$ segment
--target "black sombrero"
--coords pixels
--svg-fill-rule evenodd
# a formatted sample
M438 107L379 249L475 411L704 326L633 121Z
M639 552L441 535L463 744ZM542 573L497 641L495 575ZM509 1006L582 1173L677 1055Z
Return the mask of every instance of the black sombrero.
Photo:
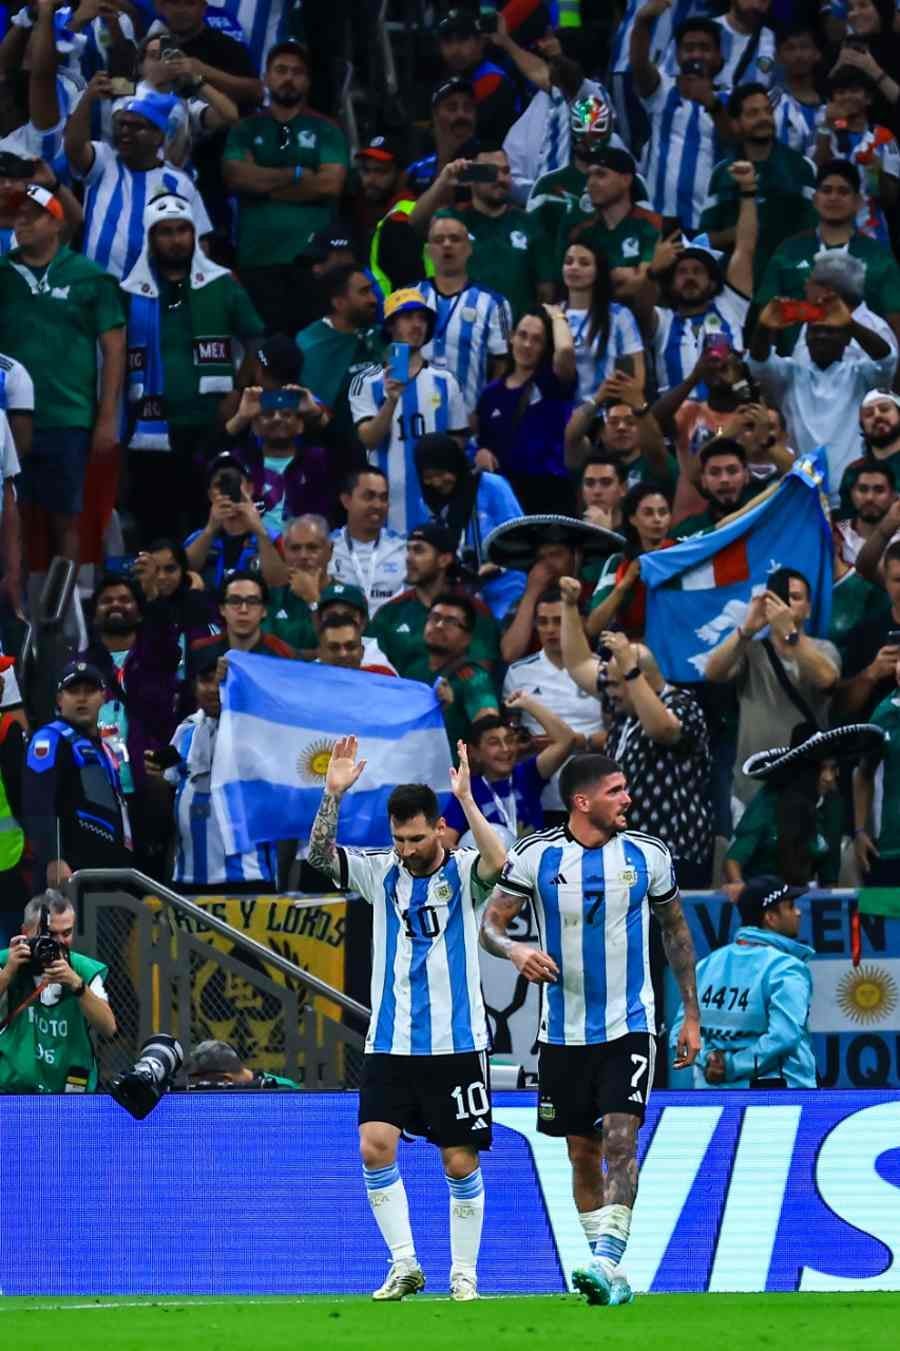
M884 749L884 734L881 728L871 723L848 724L829 731L815 733L794 747L774 747L750 756L743 764L743 774L755 780L774 780L788 778L794 771L817 766L827 760L858 759Z
M484 549L490 561L501 566L526 571L535 563L540 545L561 543L580 551L585 560L602 559L624 548L625 540L621 535L594 524L559 514L541 514L514 518L496 527L484 540Z

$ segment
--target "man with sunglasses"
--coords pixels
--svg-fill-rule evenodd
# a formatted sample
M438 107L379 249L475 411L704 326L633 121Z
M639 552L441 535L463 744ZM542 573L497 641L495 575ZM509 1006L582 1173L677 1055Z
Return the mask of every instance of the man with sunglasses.
M244 283L270 331L295 334L304 324L300 257L314 235L334 220L338 201L344 188L350 156L344 135L333 122L307 107L310 78L308 49L293 40L273 45L266 60L265 82L271 106L231 128L222 164L225 187L238 197L238 264Z

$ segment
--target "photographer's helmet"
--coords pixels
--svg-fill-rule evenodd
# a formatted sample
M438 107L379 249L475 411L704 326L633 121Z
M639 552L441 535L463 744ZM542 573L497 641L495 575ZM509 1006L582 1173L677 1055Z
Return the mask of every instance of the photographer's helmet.
M612 135L614 123L613 111L608 101L600 95L594 94L573 103L570 114L570 130L573 140L584 140L592 144L607 142Z

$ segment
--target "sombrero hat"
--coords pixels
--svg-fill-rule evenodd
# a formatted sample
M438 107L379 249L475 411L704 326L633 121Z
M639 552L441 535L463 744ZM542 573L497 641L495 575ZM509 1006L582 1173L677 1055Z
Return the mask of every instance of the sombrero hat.
M584 559L602 559L623 548L626 540L618 534L594 524L558 514L540 514L514 518L496 527L484 541L485 551L490 561L504 567L526 571L535 563L540 545L561 543L580 551Z
M755 780L775 780L788 778L797 770L815 767L828 760L857 759L882 750L884 745L884 734L881 728L873 724L862 723L847 725L823 732L816 732L794 747L774 747L750 756L743 764L743 774Z

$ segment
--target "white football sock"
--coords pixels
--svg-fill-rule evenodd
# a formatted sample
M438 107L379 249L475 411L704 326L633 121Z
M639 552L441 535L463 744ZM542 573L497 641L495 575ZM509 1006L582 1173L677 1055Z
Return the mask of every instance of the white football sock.
M451 1278L456 1275L464 1275L475 1278L484 1214L484 1189L481 1171L479 1166L465 1178L457 1179L446 1176L450 1197Z
M621 1261L628 1241L632 1212L631 1208L620 1205L610 1205L593 1211L581 1213L579 1218L596 1263L602 1267L606 1274L611 1276Z
M384 1240L390 1250L392 1261L405 1261L415 1263L416 1257L409 1217L408 1200L398 1167L395 1163L384 1168L376 1169L363 1168L368 1200L374 1217Z

